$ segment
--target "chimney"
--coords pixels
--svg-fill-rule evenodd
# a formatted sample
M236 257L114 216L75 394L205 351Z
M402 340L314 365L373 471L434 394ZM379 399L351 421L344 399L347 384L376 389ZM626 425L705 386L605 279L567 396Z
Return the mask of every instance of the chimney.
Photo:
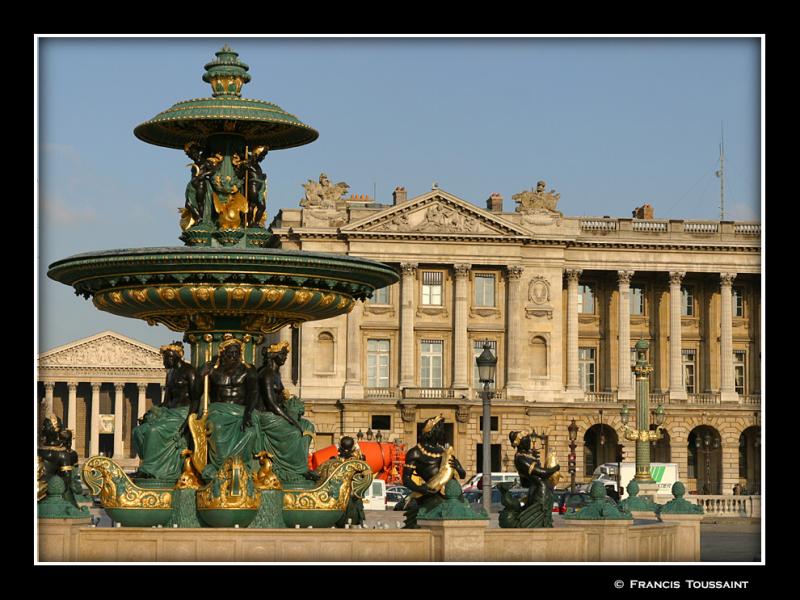
M393 195L393 204L396 205L406 201L407 199L407 193L405 188L399 186L394 189Z
M652 220L654 219L654 212L653 207L649 204L644 204L640 207L638 207L633 210L632 213L633 218L639 219Z
M497 213L503 213L503 196L496 192L494 192L487 200L487 208L490 212Z

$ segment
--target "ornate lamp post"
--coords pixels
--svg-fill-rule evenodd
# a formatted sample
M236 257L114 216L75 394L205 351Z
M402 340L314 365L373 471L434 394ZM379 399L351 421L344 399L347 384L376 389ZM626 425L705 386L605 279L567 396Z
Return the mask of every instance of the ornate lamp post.
M366 432L366 438L369 442L370 441L373 439L373 431L370 429L372 428L368 428Z
M364 434L359 428L359 430L356 435L357 439L359 442L363 440L364 436Z
M704 453L705 475L705 482L702 490L704 494L710 494L714 493L711 486L711 450L717 450L720 446L720 439L716 435L712 436L710 432L706 431L704 435L697 435L695 438L695 445L697 449L702 449Z
M380 430L378 430L375 435L375 437L376 441L380 444L382 441L382 434Z
M575 454L578 429L574 417L568 427L569 439L569 444L570 452L568 458L568 466L571 480L570 487L571 493L575 493L576 465L576 454Z
M636 481L641 484L654 484L650 472L650 442L662 439L665 416L663 406L659 404L656 413L656 428L653 432L649 428L649 375L653 370L647 361L648 342L642 339L638 341L635 347L637 358L636 363L632 368L635 374L636 382L636 400L637 404L636 419L636 428L628 427L629 411L627 406L623 405L620 414L624 429L624 438L630 441L635 441L636 472L635 477Z
M487 340L484 344L483 351L476 359L479 375L479 381L484 385L481 393L483 404L483 469L482 492L484 508L489 515L491 509L491 494L492 490L491 481L491 441L490 437L491 425L491 411L490 402L492 393L488 386L494 382L497 359L491 352L491 348Z

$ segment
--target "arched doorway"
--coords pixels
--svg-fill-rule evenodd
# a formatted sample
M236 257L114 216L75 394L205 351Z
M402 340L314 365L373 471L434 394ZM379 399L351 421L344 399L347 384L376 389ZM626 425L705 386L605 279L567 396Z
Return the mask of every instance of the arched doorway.
M711 426L703 425L692 430L688 437L688 474L690 479L696 479L697 494L710 495L721 495L722 466L721 461L722 456L721 439L719 432Z
M666 429L661 429L663 437L659 440L650 442L650 461L656 463L667 463L671 462L671 448L670 435ZM656 429L656 425L651 423L650 428L651 432Z
M607 463L616 463L616 447L618 443L618 437L616 431L608 425L604 424L596 424L589 428L584 435L584 472L585 476L590 477L598 466Z
M739 441L739 477L746 480L742 494L760 495L760 481L761 477L760 468L761 459L760 442L761 434L760 427L756 426L751 426L744 430L740 436Z

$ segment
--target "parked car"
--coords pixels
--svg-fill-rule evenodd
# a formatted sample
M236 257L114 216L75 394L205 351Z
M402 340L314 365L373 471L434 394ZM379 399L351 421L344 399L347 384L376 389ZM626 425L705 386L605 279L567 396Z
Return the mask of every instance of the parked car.
M464 492L464 496L474 507L478 508L483 505L483 494L481 490L476 489ZM491 508L492 512L500 512L505 508L501 502L501 491L496 487L492 487ZM510 494L515 498L519 499L524 506L525 501L527 497L528 492L527 488L514 487L509 490Z
M387 490L385 498L386 498L386 509L395 509L396 504L403 503L407 495L397 491L391 491Z
M589 494L585 492L576 492L574 493L566 492L561 494L559 499L558 510L556 510L554 506L554 512L558 512L563 514L569 511L579 512L589 502L590 498Z
M509 481L519 483L519 475L515 472L493 472L491 475L492 486L496 485L496 483ZM474 486L480 488L482 484L483 474L481 473L477 473L471 477L462 484L462 489Z
M410 495L411 491L408 487L400 485L389 485L385 488L387 493L392 492L396 492L401 494L404 496Z

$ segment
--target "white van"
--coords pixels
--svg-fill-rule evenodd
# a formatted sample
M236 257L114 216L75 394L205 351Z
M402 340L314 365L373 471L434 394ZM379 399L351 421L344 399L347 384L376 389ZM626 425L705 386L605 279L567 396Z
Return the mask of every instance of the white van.
M671 496L671 487L678 479L678 463L650 463L650 472L653 479L658 485L658 495ZM597 480L601 481L606 485L617 489L617 463L604 463L596 468L593 474L593 481ZM634 478L636 470L635 462L622 462L620 466L620 483L624 491L619 499L627 498L627 492L624 488Z
M517 486L519 483L519 475L515 472L493 472L491 475L492 486L500 482L516 482ZM479 473L469 478L462 486L462 490L472 486L477 487L480 481L481 483L483 478L483 473Z
M386 486L385 481L375 478L372 483L364 495L363 504L365 510L380 510L382 511L386 509Z

